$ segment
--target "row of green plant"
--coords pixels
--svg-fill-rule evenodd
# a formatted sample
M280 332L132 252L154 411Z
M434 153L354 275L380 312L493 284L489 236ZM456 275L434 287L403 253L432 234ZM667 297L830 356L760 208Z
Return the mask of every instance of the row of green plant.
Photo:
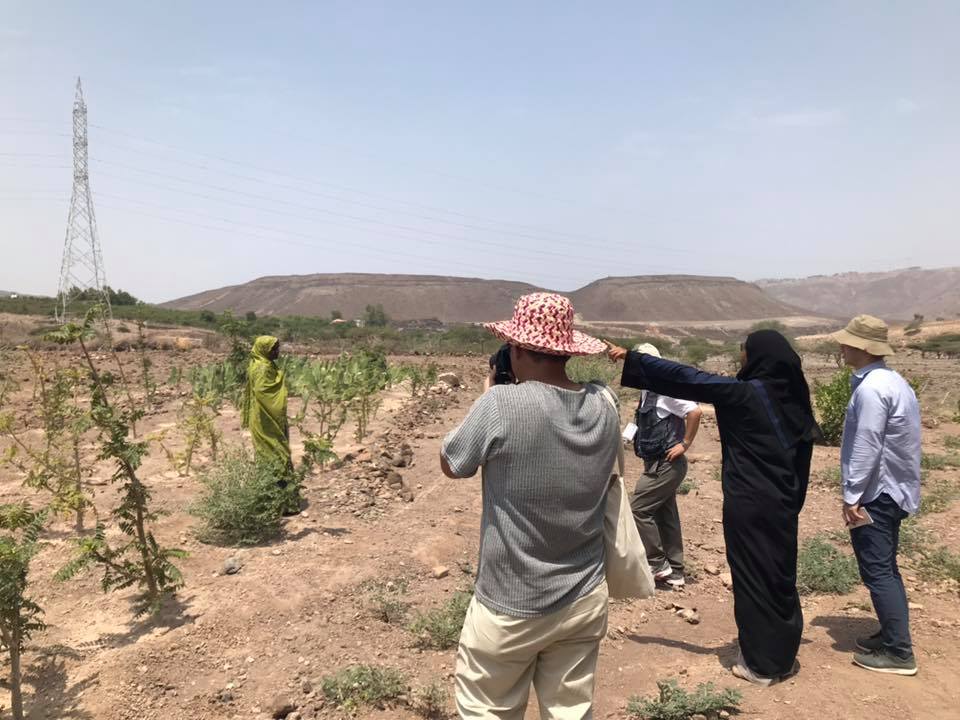
M420 648L441 650L455 647L458 641L472 596L471 592L456 592L446 601L435 608L414 613L411 619L411 604L406 600L407 584L402 578L385 583L377 582L368 584L367 588L370 592L367 604L368 612L375 618L387 624L403 626L416 637L415 644Z
M58 580L65 581L93 564L102 570L101 587L106 591L137 587L136 614L157 610L164 599L183 585L183 578L174 561L186 555L181 549L162 547L151 530L158 514L151 509L149 489L140 478L140 467L149 450L148 441L136 437L136 423L145 415L144 403L135 401L131 382L115 352L105 365L95 360L88 346L96 325L105 319L103 306L89 308L82 321L68 323L47 335L46 340L75 350L73 363L65 367L46 368L37 355L28 354L34 375L33 396L43 433L39 444L28 441L31 430L5 402L0 408L0 433L9 440L9 449L1 459L20 473L26 486L42 491L46 506L36 510L25 503L0 507L0 617L3 645L11 660L10 681L14 718L23 718L19 655L31 633L41 627L42 609L28 595L30 562L38 550L37 538L50 515L73 515L78 534L74 540L75 556L55 574ZM113 464L112 484L118 488L117 499L107 518L97 518L92 534L83 534L85 511L92 506L87 482L90 470L80 454L88 440L98 447L97 459ZM106 522L110 519L119 530L119 540L108 540Z

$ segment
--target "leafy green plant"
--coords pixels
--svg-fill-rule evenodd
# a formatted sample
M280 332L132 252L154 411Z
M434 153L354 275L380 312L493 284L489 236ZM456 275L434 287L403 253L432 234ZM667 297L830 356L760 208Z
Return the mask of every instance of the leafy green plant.
M411 391L411 397L416 397L424 389L436 383L439 372L437 364L432 362L425 365L415 364L404 364L398 367L392 380L392 384L397 384L405 380L409 380Z
M183 585L182 575L172 563L173 559L185 557L183 550L160 548L148 526L158 517L149 507L150 492L136 474L148 449L146 442L133 442L128 439L132 423L143 414L140 409L120 409L111 402L109 391L115 384L115 378L109 373L99 371L86 345L94 320L103 318L103 307L97 306L88 311L82 324L68 323L47 336L49 340L65 345L79 345L85 364L91 392L91 418L101 441L100 459L113 461L116 465L111 481L122 484L120 502L111 513L128 541L115 548L106 543L104 526L99 522L94 536L77 540L78 555L56 575L61 579L68 579L90 564L100 564L104 570L102 585L104 590L123 589L136 585L142 589L140 612L159 609L163 598Z
M409 627L410 631L417 636L417 646L423 648L429 648L441 650L453 647L457 644L462 630L467 610L472 598L472 594L465 592L457 592L447 601L438 607L418 614Z
M845 594L851 591L860 578L856 559L844 554L826 540L824 536L818 535L804 541L798 554L797 577L798 590L802 594L824 593L831 594Z
M844 368L835 373L826 383L818 381L814 383L814 400L820 426L828 445L838 446L841 442L847 406L850 400L851 392L850 380L851 372L850 368Z
M46 518L45 511L35 512L25 504L0 506L0 529L3 533L0 537L0 647L8 656L10 663L9 682L10 686L12 715L15 720L23 720L24 716L21 682L21 658L25 643L34 632L44 629L44 625L40 618L43 611L27 594L29 565L39 548L38 537Z
M190 512L202 520L197 535L204 542L227 545L255 545L276 537L280 532L283 512L288 499L285 490L278 486L278 469L270 464L255 461L240 450L226 455L223 460L199 478L205 488Z
M371 706L383 709L390 701L396 700L408 691L408 684L405 675L397 669L360 664L346 668L331 676L322 677L321 690L325 698L343 710L352 711L361 706Z
M739 707L742 697L740 692L731 688L718 689L711 683L698 684L695 690L691 693L680 687L676 680L657 681L659 696L654 699L645 699L634 695L628 702L627 713L632 717L644 720L687 720L697 714L715 714L723 710L734 710Z

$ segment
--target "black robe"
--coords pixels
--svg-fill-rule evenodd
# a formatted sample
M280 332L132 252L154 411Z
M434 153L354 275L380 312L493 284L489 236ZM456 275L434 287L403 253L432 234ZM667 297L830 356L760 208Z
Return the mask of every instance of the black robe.
M715 405L722 450L723 525L727 559L733 580L734 612L739 634L740 649L747 666L760 676L777 677L791 673L800 642L804 622L796 585L798 516L806 497L813 442L801 441L788 448L781 422L762 383L709 374L695 368L631 351L626 359L620 384L673 397Z

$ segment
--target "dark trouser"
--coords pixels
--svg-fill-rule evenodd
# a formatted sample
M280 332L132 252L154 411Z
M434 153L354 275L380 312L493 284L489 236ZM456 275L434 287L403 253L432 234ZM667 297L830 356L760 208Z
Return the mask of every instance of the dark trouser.
M667 560L674 570L683 573L683 545L679 513L676 500L676 492L686 475L688 466L686 458L682 456L672 463L665 460L645 461L645 470L638 481L631 502L633 515L651 567L658 571Z
M904 659L913 654L909 628L908 602L897 562L900 523L907 515L889 495L881 494L878 498L862 506L873 519L873 524L851 529L852 544L858 561L861 578L868 589L881 626L881 633L885 649Z

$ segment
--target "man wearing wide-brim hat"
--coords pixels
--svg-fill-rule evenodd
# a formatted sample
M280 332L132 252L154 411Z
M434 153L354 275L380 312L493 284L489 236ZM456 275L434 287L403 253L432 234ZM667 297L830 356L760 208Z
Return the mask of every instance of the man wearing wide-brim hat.
M493 385L474 404L462 424L444 439L440 467L449 478L468 478L483 468L480 556L474 597L468 609L459 643L455 676L457 709L461 718L522 719L532 684L544 718L591 718L594 680L600 642L606 631L608 592L604 567L603 520L607 487L620 442L618 413L600 385L574 383L565 373L570 356L603 353L605 344L573 329L574 310L567 298L551 293L536 293L519 298L511 320L486 325L493 334L510 344L511 367L518 384Z
M884 358L894 352L888 341L888 327L882 320L868 315L860 315L831 337L840 343L844 361L853 368L851 379L852 394L846 413L841 452L841 467L843 498L843 517L849 528L862 579L869 590L881 629L872 636L856 639L859 652L854 655L854 663L868 670L899 675L916 675L917 669L910 636L907 598L896 560L901 520L919 509L920 495L921 425L917 397L910 385L900 374L886 366Z

